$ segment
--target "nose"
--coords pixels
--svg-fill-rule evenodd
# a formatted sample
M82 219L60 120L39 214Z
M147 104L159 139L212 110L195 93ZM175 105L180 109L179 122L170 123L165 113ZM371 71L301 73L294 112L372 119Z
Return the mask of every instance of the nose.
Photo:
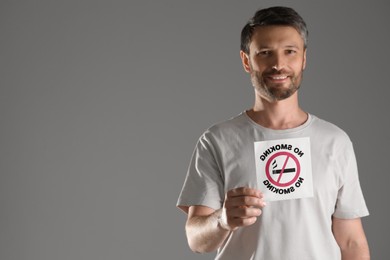
M283 56L283 55L276 53L273 56L272 63L271 63L273 71L274 70L279 71L283 69L284 69L285 65L285 60Z

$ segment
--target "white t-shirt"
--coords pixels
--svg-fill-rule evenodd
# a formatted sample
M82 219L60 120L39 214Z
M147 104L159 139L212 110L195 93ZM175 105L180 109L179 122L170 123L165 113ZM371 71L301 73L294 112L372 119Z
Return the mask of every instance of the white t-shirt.
M215 259L234 260L331 260L341 259L340 250L336 242L331 229L332 223L332 216L339 218L350 219L369 215L360 186L355 156L352 144L348 136L340 129L334 125L311 115L303 125L295 128L284 130L274 130L262 127L250 119L245 112L223 123L216 124L205 132L200 138L195 149L181 193L176 206L204 205L214 209L220 209L223 204L225 194L229 189L245 186L254 188L265 189L257 182L254 149L254 142L262 141L308 137L310 141L313 191L313 197L269 202L254 225L237 229L232 233L218 251Z

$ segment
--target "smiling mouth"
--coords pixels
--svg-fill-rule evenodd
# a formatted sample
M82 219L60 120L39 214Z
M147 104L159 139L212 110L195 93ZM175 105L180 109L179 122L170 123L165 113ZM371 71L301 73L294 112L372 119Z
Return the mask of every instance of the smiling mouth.
M289 76L287 75L268 75L266 78L267 81L272 84L283 84L287 82L289 78Z
M288 76L286 75L279 75L275 76L268 76L269 79L276 80L284 80L288 78Z

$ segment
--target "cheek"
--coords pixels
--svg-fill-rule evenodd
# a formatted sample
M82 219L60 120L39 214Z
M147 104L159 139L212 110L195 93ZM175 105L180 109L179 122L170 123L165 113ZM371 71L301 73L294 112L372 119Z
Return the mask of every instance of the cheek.
M294 61L291 65L291 69L293 69L295 73L299 73L303 71L305 67L305 61L301 59Z
M263 74L267 69L267 67L261 64L252 64L252 71L257 73L258 74Z
M260 72L264 71L267 67L266 61L262 60L261 60L257 57L251 57L249 61L249 63L251 67L252 70Z

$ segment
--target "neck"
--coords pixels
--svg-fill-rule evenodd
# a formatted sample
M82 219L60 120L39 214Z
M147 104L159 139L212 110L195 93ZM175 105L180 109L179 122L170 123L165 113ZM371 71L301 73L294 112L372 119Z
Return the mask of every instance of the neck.
M257 123L264 127L278 130L294 128L299 126L306 122L308 117L307 113L300 108L298 104L298 97L297 92L295 94L288 98L284 100L271 102L263 98L258 95L256 95L255 105L251 110L247 111L248 116Z

